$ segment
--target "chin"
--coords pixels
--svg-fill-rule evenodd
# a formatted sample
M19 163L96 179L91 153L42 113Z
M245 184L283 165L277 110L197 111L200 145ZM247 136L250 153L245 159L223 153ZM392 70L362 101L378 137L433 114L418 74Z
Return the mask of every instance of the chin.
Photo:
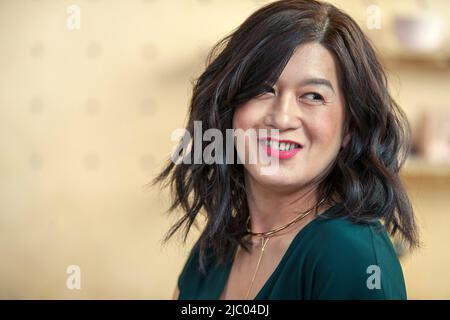
M277 191L293 191L298 190L301 186L305 184L304 178L302 179L301 175L290 172L283 172L284 170L280 169L278 173L271 175L262 175L259 169L254 168L251 172L251 178L257 181L257 183L265 187L273 189Z

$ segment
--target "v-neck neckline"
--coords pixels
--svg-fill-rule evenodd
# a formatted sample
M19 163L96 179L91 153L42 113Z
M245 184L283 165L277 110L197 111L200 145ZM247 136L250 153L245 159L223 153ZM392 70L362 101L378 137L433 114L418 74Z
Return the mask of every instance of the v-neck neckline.
M257 294L252 300L260 300L260 297L273 280L274 277L279 273L279 269L285 264L285 262L291 254L291 251L294 250L296 243L301 240L306 231L312 227L316 222L322 220L319 218L327 214L338 206L338 203L326 209L323 213L322 213L316 217L299 230L292 240L284 254L274 270L265 282ZM221 297L229 278L233 264L235 256L236 251L234 251L229 260L226 264L225 267L224 277L223 278L218 289L218 293L216 294L216 298L218 301Z

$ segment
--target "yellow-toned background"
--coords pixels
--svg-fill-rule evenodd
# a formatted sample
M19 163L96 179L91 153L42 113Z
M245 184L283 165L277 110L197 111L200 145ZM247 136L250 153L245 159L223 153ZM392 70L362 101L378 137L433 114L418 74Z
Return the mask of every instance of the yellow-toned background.
M173 147L170 133L184 124L192 79L201 73L207 51L216 41L230 32L266 1L236 0L90 0L67 1L47 0L0 0L0 299L110 298L165 299L171 297L178 275L196 234L192 234L187 246L182 246L175 237L167 247L161 246L161 239L174 219L163 215L169 204L168 193L144 187L157 172ZM392 34L392 15L397 14L414 14L425 10L438 13L450 20L450 2L442 0L428 1L355 1L344 0L334 2L352 15L371 36L387 62L394 95L406 111L417 134L418 120L423 109L450 110L450 66L422 60L403 63ZM404 175L421 227L423 249L402 258L410 299L450 298L450 224L449 215L450 175L447 167L437 169L420 161L406 170ZM382 25L381 30L366 30L367 7L373 3L381 7ZM81 290L69 290L66 286L68 265L78 265L81 269ZM81 7L81 30L69 30L66 25L68 5ZM449 47L448 36L445 45Z

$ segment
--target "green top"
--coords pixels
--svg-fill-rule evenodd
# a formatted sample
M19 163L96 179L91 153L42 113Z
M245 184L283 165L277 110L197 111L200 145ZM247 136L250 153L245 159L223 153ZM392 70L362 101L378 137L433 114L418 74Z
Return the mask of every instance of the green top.
M343 217L331 216L343 205L337 204L318 216L297 233L274 271L263 286L255 298L256 300L265 299L406 299L406 292L402 269L394 249L384 227L378 220L369 224L356 224ZM219 299L227 280L233 262L231 258L223 265L215 264L209 264L207 276L202 275L198 267L198 247L194 246L178 279L178 286L180 293L178 299Z

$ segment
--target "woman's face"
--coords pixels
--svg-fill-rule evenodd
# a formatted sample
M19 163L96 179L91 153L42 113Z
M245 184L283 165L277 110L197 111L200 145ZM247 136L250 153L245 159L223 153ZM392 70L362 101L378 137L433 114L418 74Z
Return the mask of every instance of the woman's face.
M339 88L337 68L332 54L319 43L306 43L297 48L274 86L269 88L262 94L239 106L234 113L233 122L233 129L253 130L266 129L279 129L279 135L275 137L279 140L278 147L275 141L269 142L264 136L258 135L259 141L254 144L264 149L268 157L277 157L278 169L272 174L261 174L261 168L265 165L259 161L249 165L248 155L250 150L254 150L248 140L244 142L237 140L236 149L241 158L244 149L247 156L244 164L247 178L262 185L274 188L279 191L294 191L300 188L322 173L336 157L341 146L345 146L349 138L346 134L344 138L343 126L345 114L345 102ZM296 143L302 147L286 151L286 145L282 146L283 139Z

